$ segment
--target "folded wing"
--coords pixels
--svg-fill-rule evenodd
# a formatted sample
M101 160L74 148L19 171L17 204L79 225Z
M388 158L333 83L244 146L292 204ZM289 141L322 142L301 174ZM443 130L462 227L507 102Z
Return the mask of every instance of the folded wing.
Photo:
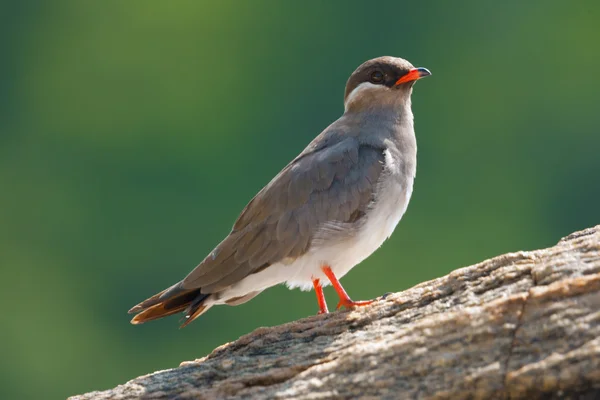
M184 289L201 288L201 292L206 294L222 291L247 276L283 260L292 260L307 252L320 229L338 224L359 223L373 199L383 167L384 157L382 149L360 144L353 138L347 138L338 143L301 155L288 165L265 187L253 198L240 215L231 232L181 283Z

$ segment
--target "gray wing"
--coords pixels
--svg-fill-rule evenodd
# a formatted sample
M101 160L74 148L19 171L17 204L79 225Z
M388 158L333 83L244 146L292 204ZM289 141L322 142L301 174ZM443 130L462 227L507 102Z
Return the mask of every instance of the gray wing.
M283 260L292 260L307 252L319 230L326 226L356 222L364 215L373 198L384 163L383 149L360 144L353 138L346 138L338 143L300 155L285 168L249 202L235 223L231 232L181 283L184 289L201 288L201 293L213 293L223 290L247 276Z

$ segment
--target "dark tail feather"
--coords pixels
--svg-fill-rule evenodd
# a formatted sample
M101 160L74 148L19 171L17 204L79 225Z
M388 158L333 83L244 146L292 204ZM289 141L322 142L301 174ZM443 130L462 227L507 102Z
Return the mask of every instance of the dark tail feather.
M205 306L199 305L187 312L183 320L184 321L183 323L180 319L181 326L180 324L180 328L184 328L201 315L206 311L207 311L210 306Z
M211 306L203 304L210 295L201 293L199 288L195 289L182 289L180 282L144 301L130 309L128 313L138 313L131 321L132 324L139 324L164 317L184 311L186 312L186 320L182 327L187 325Z
M184 322L181 324L180 329L185 327L209 309L210 305L204 304L204 301L208 295L202 295L197 297L190 303L185 311L186 314L184 318Z
M131 308L127 313L132 314L138 313L155 305L168 300L173 299L182 295L200 289L183 289L180 281L170 287L147 299L135 306Z

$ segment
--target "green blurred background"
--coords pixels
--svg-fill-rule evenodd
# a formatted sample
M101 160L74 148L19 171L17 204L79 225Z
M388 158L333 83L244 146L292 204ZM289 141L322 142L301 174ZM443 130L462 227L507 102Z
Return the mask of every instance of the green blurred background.
M346 78L363 60L382 55L400 56L432 70L433 76L417 84L413 97L419 152L419 167L411 205L391 240L342 281L356 299L368 299L389 291L397 291L504 252L550 246L567 233L600 223L600 113L598 109L600 88L600 3L596 1L425 1L382 2L192 1L13 1L0 4L0 252L3 312L0 333L0 398L55 398L113 386L137 376L206 355L212 349L258 327L279 324L316 313L314 294L274 287L241 307L217 307L182 331L175 317L140 326L129 325L128 307L182 278L226 235L241 209L263 185L343 111L342 100ZM326 289L332 307L336 294Z

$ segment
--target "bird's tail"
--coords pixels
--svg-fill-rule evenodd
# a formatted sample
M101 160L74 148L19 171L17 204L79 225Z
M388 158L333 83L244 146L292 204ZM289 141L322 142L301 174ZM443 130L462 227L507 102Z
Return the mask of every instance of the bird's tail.
M211 294L202 294L200 288L192 289L183 289L180 282L140 303L129 310L129 314L136 314L131 321L132 324L139 324L171 315L181 312L185 313L184 321L181 326L183 328L209 309L213 305L207 302Z

